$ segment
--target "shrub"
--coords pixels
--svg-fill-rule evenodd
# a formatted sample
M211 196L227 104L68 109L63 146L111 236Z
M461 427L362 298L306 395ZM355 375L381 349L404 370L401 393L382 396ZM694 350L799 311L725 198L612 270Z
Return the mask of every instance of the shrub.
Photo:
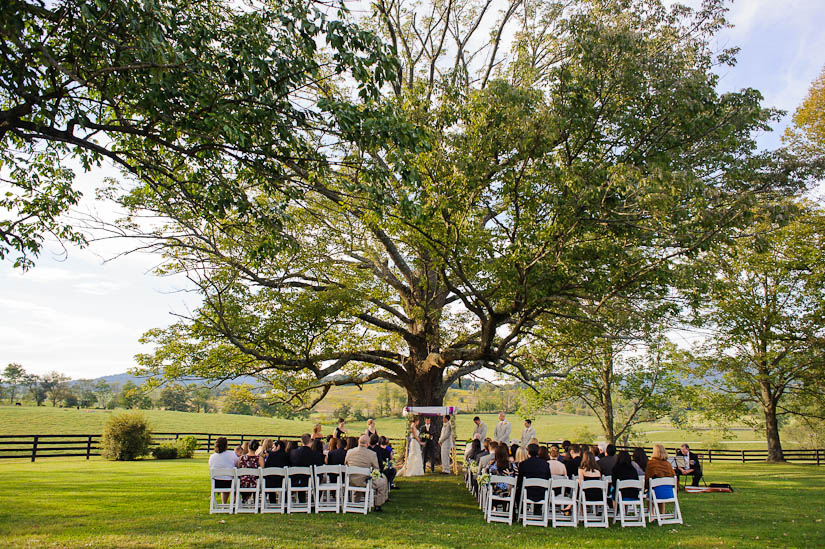
M192 458L199 445L197 438L190 435L179 439L176 444L177 457L182 458Z
M148 453L151 440L151 430L143 414L130 412L112 416L104 427L101 442L102 457L111 460L133 460Z
M162 444L152 449L151 454L157 459L176 459L179 455L178 447L174 445L168 444Z

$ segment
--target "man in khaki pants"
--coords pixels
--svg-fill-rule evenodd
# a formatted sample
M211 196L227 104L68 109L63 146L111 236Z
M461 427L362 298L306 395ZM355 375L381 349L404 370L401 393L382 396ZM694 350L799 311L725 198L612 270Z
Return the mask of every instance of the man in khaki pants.
M350 466L379 469L377 454L368 448L369 440L366 435L362 435L358 441L358 447L350 449L347 453L345 459L344 464ZM388 494L387 480L384 476L380 476L372 481L373 488L375 495L375 511L382 511L381 506L386 502ZM351 485L362 487L366 486L367 480L365 475L353 474L349 476Z
M451 454L454 444L451 430L450 415L445 415L444 417L442 429L439 441L441 452L442 473L447 474L451 474Z

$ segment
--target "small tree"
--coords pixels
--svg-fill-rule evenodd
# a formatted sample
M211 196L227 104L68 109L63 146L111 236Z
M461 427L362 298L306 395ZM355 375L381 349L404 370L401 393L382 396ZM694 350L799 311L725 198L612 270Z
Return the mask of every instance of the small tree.
M139 413L122 413L111 417L105 424L101 441L102 456L107 459L120 461L133 460L148 453L151 441L151 430L145 417Z
M163 388L160 393L158 404L167 410L178 411L189 411L191 408L189 404L189 393L186 387L178 383L174 383Z
M131 381L127 381L123 386L117 398L120 406L127 409L150 409L152 403L150 398L145 393L143 389Z
M5 369L2 377L7 389L9 396L9 403L12 404L14 400L17 389L25 381L26 373L22 366L17 363L9 363Z
M44 375L42 379L41 384L53 406L56 406L57 401L63 399L66 395L68 383L71 379L70 377L56 371L52 371Z
M25 376L24 382L37 406L40 406L45 400L47 395L44 387L43 387L41 378L35 374L30 374Z
M100 379L94 387L93 390L97 403L100 408L106 408L112 397L113 393L111 386L104 380Z

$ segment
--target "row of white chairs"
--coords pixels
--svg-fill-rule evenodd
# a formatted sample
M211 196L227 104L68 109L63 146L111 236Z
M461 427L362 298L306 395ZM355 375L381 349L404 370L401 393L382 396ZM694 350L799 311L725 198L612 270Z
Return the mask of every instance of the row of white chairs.
M507 476L491 475L488 484L478 487L477 496L487 522L504 522L511 524L520 520L524 526L577 526L580 522L586 527L609 527L609 519L620 523L622 527L637 526L646 527L646 520L660 525L669 524L682 524L682 516L677 495L677 478L669 477L649 480L650 490L646 493L644 489L644 480L618 480L612 506L607 501L612 480L608 475L600 479L586 480L579 485L578 480L562 476L554 476L550 479L526 478L522 484L519 508L515 510L516 478ZM536 500L527 497L527 488L542 488L544 496ZM672 496L660 497L656 487L671 486ZM637 498L624 498L621 489L638 489ZM477 477L468 471L467 484L469 489L474 490ZM587 499L585 490L599 492L599 498ZM493 485L504 485L505 489L497 493ZM645 510L645 500L648 504L647 517Z
M366 514L375 507L372 483L372 469L368 468L339 465L324 465L307 467L227 468L210 469L211 486L210 513L313 513L328 512L361 513ZM350 483L350 475L365 475L367 486L357 486ZM245 476L253 476L256 480L255 487L241 487L241 478ZM217 487L219 477L231 477L230 487ZM227 503L222 502L222 494L229 494ZM280 486L276 486L275 478L281 478Z

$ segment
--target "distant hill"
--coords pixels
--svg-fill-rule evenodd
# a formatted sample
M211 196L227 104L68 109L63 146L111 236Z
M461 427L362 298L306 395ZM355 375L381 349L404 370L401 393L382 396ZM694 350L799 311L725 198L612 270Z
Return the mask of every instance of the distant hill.
M138 385L142 384L147 378L135 376L129 373L122 373L99 377L91 380L94 384L101 380L107 383L124 385L128 380ZM260 383L257 379L250 376L241 376L241 377L224 382L220 385L228 386L246 383L253 385L257 385ZM201 384L207 381L202 378L188 378L190 379L178 380L178 382L186 385ZM80 380L73 380L72 383L79 381Z

